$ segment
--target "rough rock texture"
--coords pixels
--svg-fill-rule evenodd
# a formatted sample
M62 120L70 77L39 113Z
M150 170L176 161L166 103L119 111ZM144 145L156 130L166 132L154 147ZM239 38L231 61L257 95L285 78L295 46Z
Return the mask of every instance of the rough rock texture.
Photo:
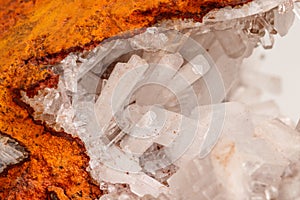
M109 1L52 1L48 0L42 1L28 1L0 0L0 130L23 143L30 153L30 160L21 165L12 167L5 174L1 174L0 181L0 199L61 199L93 199L101 194L98 187L93 184L91 179L85 169L88 164L88 159L85 153L85 149L79 140L72 138L65 133L59 133L46 129L41 125L34 123L28 111L20 103L18 94L14 93L15 89L29 90L34 94L38 88L43 88L47 86L55 87L55 82L45 80L52 80L52 73L46 69L48 64L58 62L70 52L76 50L81 50L92 47L104 39L111 37L121 32L147 26L161 19L172 18L193 18L201 21L201 16L213 8L229 5L236 5L248 2L250 0L212 1L198 1L194 0L186 1L157 0L153 1L125 1L121 0Z

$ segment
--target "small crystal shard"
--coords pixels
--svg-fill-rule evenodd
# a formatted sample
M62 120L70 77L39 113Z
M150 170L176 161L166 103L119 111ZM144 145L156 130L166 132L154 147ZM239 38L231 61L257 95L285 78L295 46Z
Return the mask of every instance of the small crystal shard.
M292 25L294 21L295 16L292 10L293 9L289 9L282 13L275 11L274 12L274 26L279 34L279 35L283 37L284 36L287 34L289 29Z
M300 132L300 121L299 119L297 126L296 125L296 130Z
M291 164L286 168L284 173L283 174L283 180L280 185L279 189L278 193L279 191L278 199L291 200L299 200L300 198L300 162Z
M4 169L10 165L16 164L22 161L27 158L28 158L29 154L25 149L24 147L20 145L17 141L1 133L0 134L0 173L3 172Z
M239 34L240 33L236 33L236 31L228 30L224 30L226 31L215 31L216 36L224 50L224 51L229 57L233 58L237 58L241 56L245 53L247 47L246 46L243 40Z

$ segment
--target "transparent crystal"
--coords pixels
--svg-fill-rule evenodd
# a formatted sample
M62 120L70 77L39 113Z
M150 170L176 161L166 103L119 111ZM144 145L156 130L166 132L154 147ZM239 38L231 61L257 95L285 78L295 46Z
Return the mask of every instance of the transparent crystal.
M27 158L28 158L29 154L23 146L22 146L16 141L5 135L1 133L0 134L0 173L3 172L4 169L10 165L16 164L22 161Z
M292 199L299 200L300 198L300 163L299 161L296 163L294 163L288 166L285 171L283 175L283 179L280 185L279 190L279 199L292 200Z
M274 14L274 26L277 31L278 32L280 36L285 36L288 32L289 29L292 25L294 21L295 16L292 9L287 9L289 10L285 10L285 12L276 11L275 9Z
M300 120L299 120L297 125L296 128L297 131L300 132Z

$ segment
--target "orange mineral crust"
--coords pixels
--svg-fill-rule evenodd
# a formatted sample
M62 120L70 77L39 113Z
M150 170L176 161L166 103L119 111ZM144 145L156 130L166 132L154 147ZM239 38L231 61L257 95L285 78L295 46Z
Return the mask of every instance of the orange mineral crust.
M81 51L85 49L90 49L104 40L124 32L152 25L163 19L186 18L192 18L197 21L201 21L201 17L211 9L230 5L234 6L246 3L251 0L118 0L54 0L0 0L0 131L11 136L22 143L30 153L29 159L22 163L12 166L0 175L0 199L28 199L32 200L43 199L97 199L101 194L99 186L95 184L86 170L89 159L85 152L85 147L79 139L73 138L66 133L59 133L52 131L32 120L29 108L19 100L19 90L27 90L29 95L33 95L40 89L47 87L56 87L57 77L47 70L47 65L61 61L70 51Z

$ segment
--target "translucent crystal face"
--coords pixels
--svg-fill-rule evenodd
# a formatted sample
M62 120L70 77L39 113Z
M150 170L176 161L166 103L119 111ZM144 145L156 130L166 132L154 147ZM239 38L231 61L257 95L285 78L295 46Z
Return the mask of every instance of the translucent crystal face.
M295 9L294 7L295 11L295 13L299 19L300 17L300 2L299 1L295 1L294 4Z
M0 173L3 172L3 171L7 166L19 163L20 162L27 158L28 158L29 155L25 148L22 146L16 141L5 135L0 132Z
M268 49L273 46L273 34L285 35L293 21L292 1L256 1L241 8L229 10L225 8L207 15L203 24L187 21L165 22L154 27L146 29L130 38L121 38L107 41L89 52L71 54L58 65L52 68L61 75L58 89L46 89L33 98L29 98L23 93L23 100L35 109L34 117L47 123L58 130L62 129L78 137L84 142L90 157L90 172L108 194L101 199L155 199L274 199L287 194L285 184L299 180L297 174L290 180L282 177L290 163L299 163L300 138L298 133L275 118L273 103L260 104L258 93L265 88L273 88L278 83L272 78L240 67L243 59L251 55L254 48L259 44Z

